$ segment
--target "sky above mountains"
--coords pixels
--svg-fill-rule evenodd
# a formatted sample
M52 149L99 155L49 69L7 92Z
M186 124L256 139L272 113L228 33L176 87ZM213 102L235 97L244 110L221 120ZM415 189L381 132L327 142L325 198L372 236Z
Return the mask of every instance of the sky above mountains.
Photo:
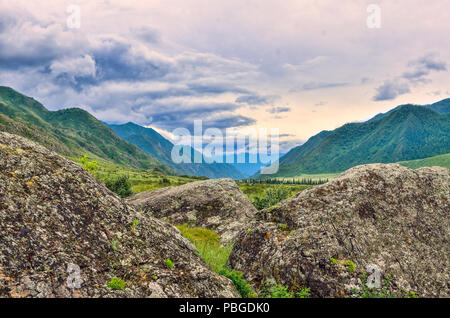
M81 107L102 120L111 123L133 122L153 127L169 136L176 127L192 127L194 119L203 119L203 127L230 128L279 128L282 152L324 129L333 129L347 122L364 120L404 103L428 104L450 96L450 80L448 73L450 54L448 43L450 1L401 0L397 1L243 1L201 1L197 0L147 1L0 1L0 85L6 85L35 98L51 109ZM366 12L370 3L379 4L381 28L368 28L366 21L373 12ZM80 28L72 28L66 23L74 14L70 4L78 4L80 11Z

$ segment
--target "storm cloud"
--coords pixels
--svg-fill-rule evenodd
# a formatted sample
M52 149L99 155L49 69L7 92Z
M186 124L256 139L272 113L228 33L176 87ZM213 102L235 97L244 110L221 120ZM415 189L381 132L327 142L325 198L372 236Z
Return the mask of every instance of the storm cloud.
M376 101L391 100L396 98L397 96L408 93L410 92L410 88L408 84L404 82L402 82L398 80L393 80L395 81L386 81L380 86L375 90L377 91L376 95L372 98Z
M450 25L447 14L449 7L438 2L424 5L422 0L382 1L382 29L367 29L367 6L358 2L316 1L238 1L173 0L160 3L156 1L84 0L75 1L81 8L81 24L79 29L70 28L67 22L67 1L0 0L0 85L9 86L36 99L52 110L71 107L80 107L89 111L100 120L113 123L134 122L168 131L181 127L191 127L193 120L201 119L206 127L279 128L282 134L290 134L286 141L305 140L322 130L370 117L399 103L426 103L436 101L427 93L436 91L447 92L450 84L446 74L450 51L445 41Z
M410 61L407 66L409 68L402 75L392 80L386 80L383 84L376 88L376 93L372 100L377 101L392 100L401 95L406 94L411 92L411 85L417 86L421 84L431 83L431 79L427 77L433 72L447 71L446 62L440 59L436 53L429 53L415 60Z

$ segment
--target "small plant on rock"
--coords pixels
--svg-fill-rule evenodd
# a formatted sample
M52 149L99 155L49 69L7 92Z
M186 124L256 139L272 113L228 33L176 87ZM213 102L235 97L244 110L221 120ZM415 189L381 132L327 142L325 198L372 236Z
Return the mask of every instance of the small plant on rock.
M348 272L352 273L355 272L355 265L353 261L349 260L347 262L346 260L344 264L346 267Z
M226 267L225 267L218 273L230 279L234 284L237 290L240 294L242 298L251 298L255 297L255 293L251 287L248 283L243 277L243 273L238 271L232 270Z
M129 196L132 194L131 185L131 184L128 177L124 175L121 176L107 179L105 182L106 187L113 192L117 194L121 197L124 198Z
M111 278L111 279L108 284L108 287L112 289L113 290L124 290L126 283L125 281L119 278L115 277Z
M79 158L79 161L84 169L91 173L95 175L98 169L98 162L94 160L95 161L89 161L86 153L82 158Z
M165 264L167 268L172 269L174 268L174 264L170 258L168 258L167 260L166 258Z

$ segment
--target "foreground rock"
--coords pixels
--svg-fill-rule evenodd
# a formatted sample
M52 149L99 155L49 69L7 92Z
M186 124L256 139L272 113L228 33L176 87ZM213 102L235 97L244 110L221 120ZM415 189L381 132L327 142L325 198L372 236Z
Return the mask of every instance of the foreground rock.
M278 283L288 286L293 290L304 287L309 287L313 296L361 296L364 281L363 274L371 264L381 268L382 280L389 286L377 292L399 296L411 296L410 291L422 297L449 297L449 224L450 200L449 169L437 167L413 170L394 164L372 164L352 168L339 177L325 184L303 191L284 201L277 207L258 213L258 221L250 225L251 231L243 231L239 234L228 263L233 268L244 272L246 277L259 289L263 282Z
M139 210L149 213L158 218L167 218L170 223L175 224L182 224L187 223L192 226L198 227L202 227L214 230L220 235L222 242L231 242L242 229L247 227L249 220L253 219L257 211L245 194L240 190L235 182L231 179L214 179L189 183L181 186L164 188L149 192L140 193L128 199L127 202L135 207Z
M24 138L0 132L0 297L233 297L238 295L230 281L210 271L196 253L195 248L172 226L126 206L124 202L75 164ZM106 286L114 276L126 281L125 289L115 291Z

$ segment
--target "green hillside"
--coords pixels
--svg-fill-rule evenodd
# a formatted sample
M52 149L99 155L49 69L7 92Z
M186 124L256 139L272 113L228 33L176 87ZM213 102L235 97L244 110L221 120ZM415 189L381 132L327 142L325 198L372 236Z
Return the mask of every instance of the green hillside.
M412 169L416 169L422 167L429 167L436 166L445 167L449 169L450 169L450 153L445 154L432 157L407 161L402 161L397 163Z
M223 163L193 163L189 164L185 163L177 164L172 161L171 156L171 151L174 145L154 130L154 129L143 127L133 123L128 123L121 125L109 125L114 131L118 135L125 140L136 145L145 152L155 158L159 161L180 174L200 176L204 176L210 178L215 178L228 177L236 179L241 179L247 177L231 165ZM193 158L194 151L191 147L192 157Z
M325 131L311 138L303 145L293 149L280 159L280 170L276 176L282 177L295 176L305 174L334 173L343 171L356 165L376 162L387 163L425 158L450 152L450 114L448 110L450 104L444 101L426 107L409 105L403 105L386 114L378 115L368 122L347 124L331 132ZM438 109L439 113L433 110L433 108Z
M49 111L41 104L32 98L23 95L7 87L0 87L0 130L20 135L40 143L50 149L67 157L74 158L80 157L87 153L89 157L120 165L143 169L158 168L170 173L168 168L132 144L123 140L108 127L84 110L76 108L67 109L56 111Z

